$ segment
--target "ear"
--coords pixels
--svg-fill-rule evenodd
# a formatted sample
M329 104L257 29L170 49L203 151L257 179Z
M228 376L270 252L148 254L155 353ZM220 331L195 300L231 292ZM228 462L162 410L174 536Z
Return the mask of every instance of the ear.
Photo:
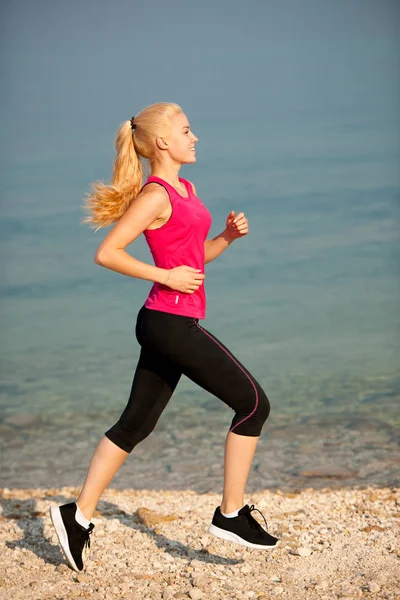
M168 145L166 141L162 137L158 137L157 139L156 137L156 144L159 149L163 150L167 149Z

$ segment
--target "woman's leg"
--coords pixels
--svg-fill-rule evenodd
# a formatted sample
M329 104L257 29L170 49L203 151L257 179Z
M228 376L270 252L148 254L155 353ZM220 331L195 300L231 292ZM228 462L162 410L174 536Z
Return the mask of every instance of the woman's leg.
M132 385L129 401L118 422L106 432L105 436L100 442L92 458L84 484L77 501L78 506L85 517L90 520L102 494L134 447L151 433L174 391L182 372L166 358L142 348Z
M255 379L230 351L216 337L201 326L197 324L198 328L204 337L204 344L212 344L214 356L220 358L216 362L221 371L220 375L224 375L224 384L222 388L218 382L219 378L217 372L210 385L215 389L214 393L231 406L236 412L230 430L227 435L225 446L223 495L220 508L222 513L227 514L238 510L244 506L245 502L244 497L247 480L263 424L269 416L270 410L269 401L264 391Z
M198 324L196 319L156 313L151 315L152 327L152 336L148 337L155 347L160 348L165 357L173 360L187 377L223 401L235 411L230 430L226 440L224 489L222 503L222 512L232 512L244 506L245 487L254 454L263 424L268 417L270 410L268 398L259 384L231 352L214 336Z
M209 530L214 536L251 548L262 550L270 550L276 547L279 540L262 527L252 514L254 507L244 503L245 488L251 464L263 424L269 415L270 405L267 396L256 380L217 338L196 323L197 334L192 326L188 327L191 333L185 337L193 350L189 354L189 346L184 354L190 359L184 358L180 365L184 374L229 405L236 412L226 440L224 486L222 502L215 510Z
M236 413L226 439L224 463L224 478L223 495L220 508L222 513L227 514L238 510L244 506L245 489L249 473L263 424L269 415L270 409L269 400L260 385L231 352L212 334L197 324L198 329L202 336L202 341L200 345L203 353L207 352L207 356L213 359L214 368L212 378L208 375L205 380L202 372L190 369L191 373L183 368L183 372L222 400L234 409Z
M159 355L158 350L148 350L141 335L143 310L138 315L136 334L142 348L132 385L129 401L118 422L105 433L105 437L101 440L94 454L82 489L77 502L71 502L58 507L53 505L50 509L50 515L62 549L71 567L76 571L83 570L83 552L86 545L90 545L90 535L94 527L90 520L100 497L128 455L137 444L151 433L168 402L181 376L181 372L177 366L167 358Z
M77 501L77 503L83 515L90 521L92 517L99 499L125 460L129 453L120 448L106 437L103 437L96 449L91 461L85 481Z
M245 503L244 498L245 488L252 461L256 448L259 437L251 437L238 435L233 432L229 432L226 439L225 449L223 497L221 503L221 513L228 514L243 507Z

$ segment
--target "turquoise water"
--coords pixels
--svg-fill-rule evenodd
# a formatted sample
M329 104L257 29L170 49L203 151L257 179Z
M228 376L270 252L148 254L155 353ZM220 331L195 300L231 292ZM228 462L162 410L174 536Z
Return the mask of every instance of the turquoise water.
M191 122L199 138L197 166L184 167L181 174L195 182L199 196L213 213L212 235L221 232L230 209L246 211L251 233L205 269L209 311L204 324L237 355L265 387L276 414L329 415L333 419L348 415L376 415L390 424L398 420L400 338L399 217L399 124L393 116L349 111L324 114L303 113L254 123L245 121ZM133 334L136 315L149 290L149 283L126 278L95 265L93 256L106 231L94 233L81 223L81 199L92 180L110 177L113 155L112 139L72 140L57 149L53 132L49 131L38 152L23 151L18 160L7 158L2 166L4 186L0 246L4 266L1 281L2 315L2 371L1 404L3 420L20 413L38 414L50 429L65 414L79 414L80 428L104 430L117 418L127 399L139 348ZM202 420L205 433L225 407L184 378L173 399L173 407L188 409L195 422L197 403L208 403ZM138 239L128 250L139 259L151 261L144 239ZM64 434L75 429L74 419L64 419Z

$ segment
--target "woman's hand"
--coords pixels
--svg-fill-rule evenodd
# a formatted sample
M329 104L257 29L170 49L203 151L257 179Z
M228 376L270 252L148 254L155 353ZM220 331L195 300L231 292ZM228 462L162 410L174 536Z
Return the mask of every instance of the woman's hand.
M169 276L166 277L164 285L174 290L189 294L193 294L200 287L203 282L205 275L198 269L183 265L172 269L169 272Z
M226 233L232 240L240 238L248 234L248 222L243 212L241 212L235 216L235 212L231 211L227 218L226 223Z

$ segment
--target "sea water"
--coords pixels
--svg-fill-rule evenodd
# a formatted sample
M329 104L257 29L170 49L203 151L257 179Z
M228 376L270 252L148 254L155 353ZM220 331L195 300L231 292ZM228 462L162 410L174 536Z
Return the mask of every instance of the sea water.
M348 110L326 113L300 113L265 119L202 121L191 124L199 139L196 165L185 166L180 174L194 182L199 196L213 214L212 237L222 231L229 211L244 211L249 221L249 235L235 242L222 256L206 266L207 318L202 324L222 340L262 384L273 406L268 426L272 431L279 419L328 419L332 424L350 418L355 428L358 419L390 428L390 443L398 420L400 338L399 219L399 123L393 115ZM44 455L60 455L73 464L118 417L127 400L139 350L134 334L135 319L151 284L116 274L93 263L94 253L109 229L95 233L82 223L82 198L94 179L110 179L113 156L113 139L85 141L84 152L79 153L79 139L72 139L61 151L46 151L45 131L38 151L7 161L3 174L6 182L1 220L2 371L1 396L4 477L7 485L22 485L21 473L38 473L38 483L48 486L55 476L40 465ZM192 444L203 450L211 431L230 425L231 410L183 377L157 427L173 431L181 415L185 415L185 428ZM126 249L136 258L152 262L143 235ZM61 439L80 441L65 454L61 450ZM151 437L145 442L151 451Z

